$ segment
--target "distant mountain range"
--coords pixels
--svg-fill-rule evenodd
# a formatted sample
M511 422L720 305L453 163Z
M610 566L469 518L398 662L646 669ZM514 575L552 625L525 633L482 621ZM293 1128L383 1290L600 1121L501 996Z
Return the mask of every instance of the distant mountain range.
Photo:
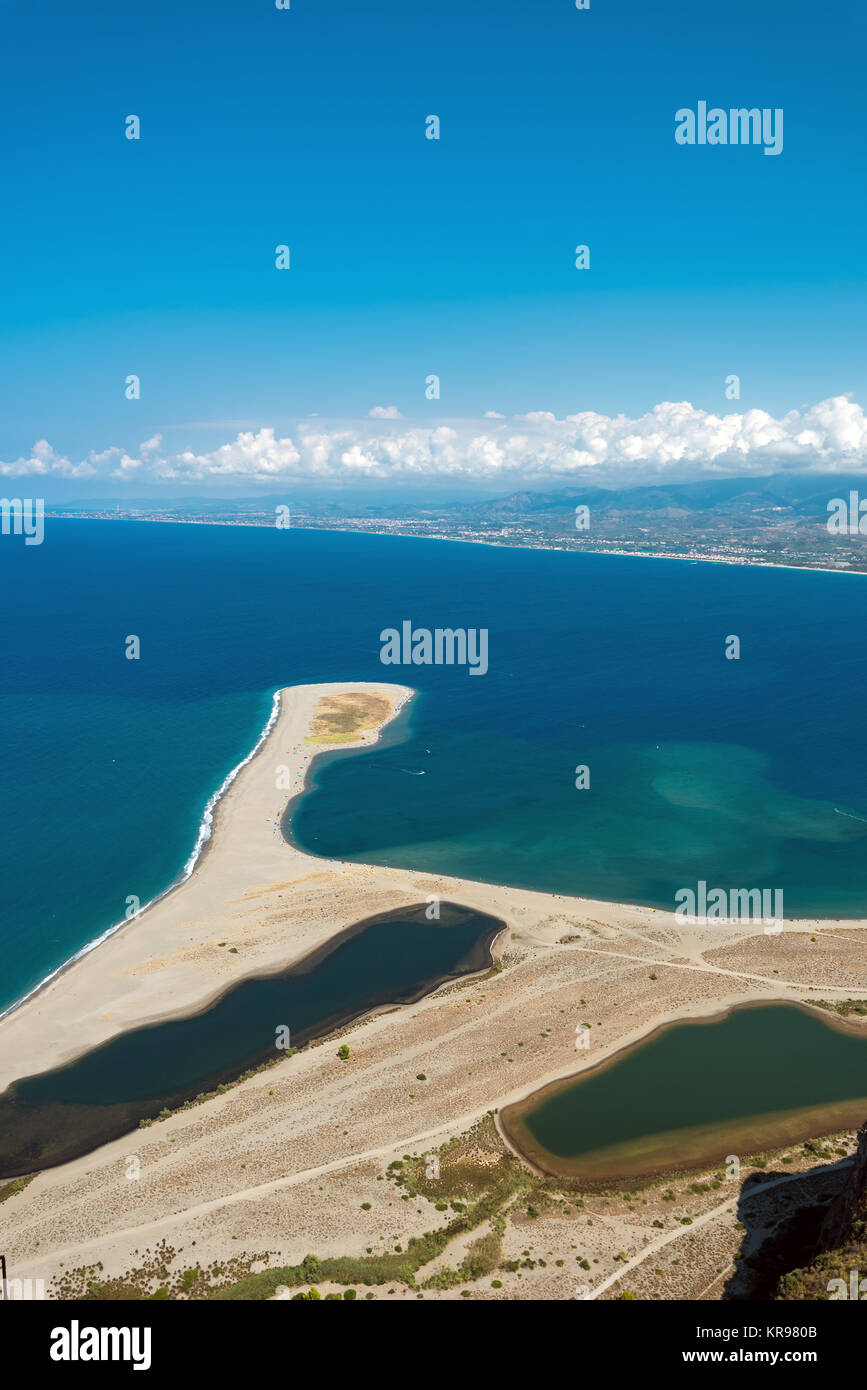
M775 523L784 515L826 522L828 500L860 488L867 497L867 478L850 475L799 475L779 474L764 477L704 480L696 482L633 486L621 489L570 486L551 492L520 491L503 498L470 504L453 503L466 516L491 517L547 516L552 519L582 503L601 515L660 513L675 515L698 513L746 519L764 516Z
M812 473L719 479L610 488L571 485L543 491L527 489L500 496L443 500L363 491L315 493L311 486L288 486L283 493L236 499L195 497L58 504L47 508L47 515L121 517L243 524L273 525L279 509L289 507L292 527L319 527L486 541L502 544L723 559L735 562L763 561L867 571L867 537L828 533L829 501L859 491L867 499L867 479L857 475ZM576 528L576 507L589 509L589 526Z
M58 514L129 511L247 516L269 514L279 505L293 505L321 515L372 516L507 518L538 516L560 518L581 503L600 513L697 512L746 517L764 513L779 518L780 512L824 522L829 498L860 489L867 498L867 476L852 474L776 474L767 476L639 485L622 488L571 485L544 491L521 490L505 496L413 503L409 498L367 499L356 487L351 494L317 493L308 487L288 486L281 493L238 498L190 496L159 500L152 497L119 501L115 498L59 503L47 509Z

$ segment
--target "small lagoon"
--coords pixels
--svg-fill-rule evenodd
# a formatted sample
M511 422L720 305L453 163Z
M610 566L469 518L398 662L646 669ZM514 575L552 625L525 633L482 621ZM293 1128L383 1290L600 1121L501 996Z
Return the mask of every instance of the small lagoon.
M440 903L440 921L427 921L425 905L378 915L360 922L284 971L243 980L202 1012L128 1031L62 1067L16 1082L0 1096L0 1179L21 1175L71 1160L134 1129L140 1121L238 1078L242 1072L282 1056L277 1039L297 1048L374 1009L413 1002L447 979L479 971L491 963L491 944L503 925L498 919L448 903Z
M507 1135L536 1166L551 1174L607 1182L723 1163L728 1155L748 1155L861 1124L867 1117L867 1031L833 1025L810 1011L795 1006L778 1004L740 1007L723 1018L684 1022L664 1027L646 1040L584 1073L550 1085L501 1112L500 1120Z

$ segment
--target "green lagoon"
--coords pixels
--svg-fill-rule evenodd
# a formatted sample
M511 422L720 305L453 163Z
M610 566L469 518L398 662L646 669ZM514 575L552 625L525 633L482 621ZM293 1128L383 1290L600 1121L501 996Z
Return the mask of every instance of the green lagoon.
M551 1085L501 1112L501 1122L507 1135L536 1166L550 1173L602 1182L724 1163L727 1155L746 1155L855 1126L867 1119L867 1036L827 1022L811 1011L790 1005L743 1006L722 1018L674 1024L579 1076Z

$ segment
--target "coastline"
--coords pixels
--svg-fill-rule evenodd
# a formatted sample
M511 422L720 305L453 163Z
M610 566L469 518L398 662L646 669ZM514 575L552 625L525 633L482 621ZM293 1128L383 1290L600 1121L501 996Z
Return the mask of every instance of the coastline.
M592 1018L595 1062L643 1039L661 1023L707 1016L747 1001L843 1001L866 996L867 920L786 923L780 935L757 934L755 925L693 926L661 910L309 856L282 838L285 808L303 789L314 757L337 746L306 742L322 694L389 694L389 718L414 695L409 689L368 682L284 688L270 734L215 806L211 836L190 877L135 920L136 931L118 931L0 1023L0 1091L17 1078L49 1070L143 1024L188 1016L245 979L290 967L365 917L437 898L496 917L504 926L493 945L496 969L438 986L413 1003L376 1009L346 1025L349 1059L314 1041L285 1065L244 1076L220 1093L36 1175L0 1207L4 1251L15 1274L54 1280L48 1297L63 1297L69 1269L99 1261L106 1277L120 1278L156 1248L186 1268L192 1256L204 1265L239 1257L296 1265L310 1252L359 1258L391 1248L384 1232L420 1239L437 1220L426 1200L404 1204L387 1181L410 1154L463 1152L485 1125L507 1163L507 1150L491 1119L496 1112L575 1072L575 1026ZM626 1226L581 1223L581 1248L598 1256L603 1288L618 1250L637 1255L656 1238L650 1203L644 1231L629 1207ZM503 1298L573 1297L575 1275L548 1260L542 1273L503 1276ZM571 1227L542 1211L533 1233L574 1267ZM506 1257L519 1259L530 1234L519 1218L507 1237ZM356 741L345 749L377 742L388 719ZM125 1180L130 1159L140 1166L143 1181ZM447 1288L428 1297L462 1297Z
M563 895L434 873L318 858L284 838L281 828L287 806L304 792L312 762L321 753L349 752L371 747L417 692L385 682L346 682L286 687L274 692L271 714L253 748L226 777L207 802L193 850L180 877L130 919L118 923L84 947L0 1017L0 1088L35 1070L8 1059L38 1055L40 1072L56 1068L124 1030L201 1011L240 980L287 967L365 916L396 906L409 906L433 892L501 919L509 929L545 920L554 912L596 922L614 933L640 928L642 922L684 934L672 913L639 905ZM383 694L390 702L387 717L348 743L313 742L308 734L321 697L352 694ZM262 932L261 913L290 897L301 928ZM867 926L864 919L789 921L785 930L801 932L833 926L839 933ZM230 956L216 938L231 935L240 920L246 937L256 931L255 952L242 959L239 946ZM319 894L330 891L345 897L325 924ZM753 924L728 929L723 941L751 936Z
M433 1218L426 1202L404 1204L385 1182L388 1161L444 1146L492 1121L491 1115L576 1072L575 1026L587 1016L594 1021L594 1062L638 1043L662 1023L711 1016L746 1001L837 1002L867 994L864 966L867 920L786 922L780 935L767 936L750 923L713 927L685 923L670 912L308 855L282 837L285 808L303 791L315 756L338 747L307 742L323 694L386 693L390 716L340 751L372 745L414 692L404 686L357 682L281 689L278 717L264 741L215 806L211 834L189 877L135 919L136 931L115 933L0 1022L0 1087L65 1063L120 1034L150 1023L188 1016L249 977L285 970L366 917L415 905L433 896L489 915L504 924L495 941L496 969L438 986L414 1003L374 1010L346 1025L352 1055L342 1062L328 1045L304 1047L288 1064L246 1077L217 1095L40 1173L0 1209L4 1248L16 1273L61 1281L75 1263L101 1261L107 1277L120 1277L148 1250L166 1241L182 1262L191 1239L203 1264L265 1249L271 1263L296 1263L313 1252L358 1255L383 1246L385 1230L422 1238ZM606 1262L645 1237L595 1223L593 1238ZM549 1266L557 1297L571 1297L573 1275ZM504 1297L531 1297L530 1284L504 1275ZM510 1237L517 1257L528 1238L519 1222ZM131 1154L147 1181L125 1181ZM564 1238L556 1222L544 1237L545 1249Z
M472 946L430 973L399 981L386 988L376 986L337 1001L332 994L324 1012L293 1029L291 1052L275 1050L273 1031L261 1028L262 1009L274 1001L273 986L302 985L309 995L312 975L326 967L330 958L349 942L397 919L412 919L416 930L431 929L423 902L414 908L381 913L348 927L285 969L246 977L227 986L223 994L197 1011L128 1030L81 1056L85 1071L100 1067L100 1054L115 1048L114 1062L109 1066L112 1100L105 1103L101 1086L74 1074L65 1076L66 1068L43 1074L49 1093L33 1098L15 1082L0 1095L0 1184L25 1176L35 1167L43 1171L83 1158L106 1144L178 1112L195 1102L202 1103L309 1047L340 1037L359 1023L380 1013L401 1011L455 982L467 983L485 976L496 962L498 941L505 929L502 922L479 913L471 914L477 934ZM209 1072L180 1080L159 1048L160 1030L173 1030L172 1055L208 1056ZM236 1012L230 1025L214 1023L234 992L259 988L258 1005L248 1005L247 1018L257 1020L252 1032ZM443 919L433 927L448 930L463 913L452 904L442 903ZM134 1068L136 1079L131 1092L125 1091L122 1077ZM232 1059L219 1049L222 1037L231 1039ZM139 1060L150 1053L156 1059L157 1073ZM150 1094L142 1094L142 1076L148 1076ZM117 1055L116 1044L127 1048L122 1057ZM356 981L360 963L356 957Z
M219 787L208 799L200 822L194 847L181 872L170 884L141 906L133 917L120 919L76 951L22 996L0 1011L0 1023L47 987L54 980L121 930L137 921L145 911L162 901L186 882L205 853L212 836L214 816L220 801L243 768L253 760L267 738L279 714L281 691L276 691L272 697L272 710L260 735L252 749L227 775Z
M771 560L711 555L689 555L609 549L574 548L561 545L526 545L519 542L488 540L480 536L476 537L437 535L421 535L415 532L393 531L379 531L358 527L325 527L296 523L295 529L309 531L429 541L443 541L455 544L480 545L498 549L512 549L584 555L609 555L623 558L673 560L689 563L714 564L746 568L768 568L831 574L867 576L867 570L781 562ZM196 520L180 517L87 516L47 513L48 518L54 520L125 522L149 524L234 527L267 529L272 523L231 520Z
M390 709L385 721L361 732L358 738L336 746L332 743L300 745L293 769L294 782L288 801L302 793L310 766L318 753L359 750L377 743L383 728L394 719L416 692L408 687L362 681L281 688L272 694L272 711L251 750L231 770L206 802L192 851L185 862L181 874L139 909L133 917L118 921L84 945L0 1015L0 1037L5 1037L12 1023L50 995L54 996L62 983L79 974L88 963L95 968L112 946L133 938L145 948L157 912L171 905L211 862L223 819L230 815L235 801L246 792L246 776L271 749L271 738L294 699L300 698L305 704L305 729L311 721L312 708L323 694L379 692L389 697ZM155 1016L126 1018L123 1030L183 1013L201 1012L228 989L248 976L280 970L280 960L263 967L239 972L207 994L193 998L190 1008L160 1010ZM287 846L293 856L315 864L326 863ZM61 1061L68 1061L91 1046L90 1042L65 1055ZM11 1079L0 1061L0 1091ZM294 952L284 964L294 963Z

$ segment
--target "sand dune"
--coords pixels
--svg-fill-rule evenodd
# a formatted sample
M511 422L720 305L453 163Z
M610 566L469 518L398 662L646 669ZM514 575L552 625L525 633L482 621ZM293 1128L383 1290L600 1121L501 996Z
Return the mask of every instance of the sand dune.
M321 698L341 695L383 694L393 715L413 693L400 685L350 683L286 689L271 733L218 805L210 844L191 877L0 1022L0 1087L20 1076L50 1068L133 1024L195 1009L246 974L290 963L362 917L438 895L502 918L509 930L497 942L502 972L463 986L446 986L416 1003L351 1025L352 1060L343 1065L330 1045L316 1046L206 1103L41 1175L0 1207L3 1245L17 1274L50 1279L74 1264L101 1261L106 1274L119 1274L160 1239L204 1261L267 1250L269 1262L300 1260L310 1249L325 1254L379 1249L388 1231L403 1240L430 1227L432 1214L423 1201L402 1203L379 1179L389 1158L431 1146L464 1131L479 1117L627 1046L666 1020L710 1014L748 999L844 999L863 989L865 923L788 923L777 937L752 928L685 927L670 913L413 872L316 859L286 844L279 827L286 804L303 786L318 745L307 741ZM593 1228L602 1264L592 1277L610 1276L607 1245L633 1253L642 1247L640 1220L630 1216L630 1232L617 1222ZM574 1051L575 1026L590 1009L595 1023L593 1056ZM536 1275L508 1296L539 1297ZM140 1163L141 1181L126 1180L130 1154ZM368 746L380 733L372 727L353 746ZM544 1295L571 1297L565 1284Z

